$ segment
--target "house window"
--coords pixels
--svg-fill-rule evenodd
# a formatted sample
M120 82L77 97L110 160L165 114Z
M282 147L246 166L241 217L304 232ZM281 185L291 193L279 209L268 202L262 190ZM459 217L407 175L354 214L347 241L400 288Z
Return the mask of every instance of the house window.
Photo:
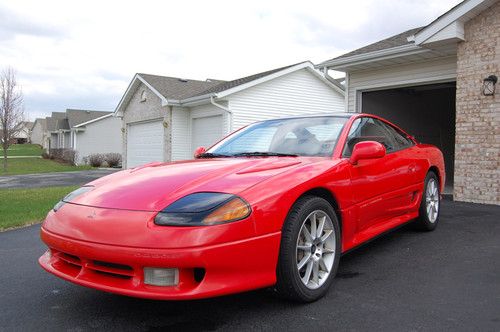
M147 98L147 94L146 90L143 90L141 93L140 103L141 102L145 102Z

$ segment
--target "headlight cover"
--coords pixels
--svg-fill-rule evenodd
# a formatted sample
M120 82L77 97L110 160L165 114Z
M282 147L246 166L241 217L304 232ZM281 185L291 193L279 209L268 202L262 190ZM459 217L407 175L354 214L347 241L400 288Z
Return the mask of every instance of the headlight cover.
M61 200L58 203L57 202L53 208L53 211L56 212L66 203L70 202L78 196L91 190L95 187L92 186L83 186L71 192L67 195Z
M188 195L176 201L157 214L154 221L156 225L167 226L204 226L213 225L231 222L243 219L250 215L251 209L248 203L241 198L235 195L225 193L205 192L201 192Z

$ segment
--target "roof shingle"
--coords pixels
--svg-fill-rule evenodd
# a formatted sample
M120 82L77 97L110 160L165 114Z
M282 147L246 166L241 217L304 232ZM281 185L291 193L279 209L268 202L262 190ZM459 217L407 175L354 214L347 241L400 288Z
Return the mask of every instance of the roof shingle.
M411 29L401 33L392 36L355 50L342 55L323 62L324 63L334 60L351 57L352 56L383 50L405 45L413 43L408 41L407 38L413 35L424 27L419 27L417 28Z

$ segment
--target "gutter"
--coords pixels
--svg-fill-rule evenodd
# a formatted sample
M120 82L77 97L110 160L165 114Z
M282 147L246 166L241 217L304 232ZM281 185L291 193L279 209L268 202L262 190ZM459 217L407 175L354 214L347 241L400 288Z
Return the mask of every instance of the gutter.
M400 46L382 50L356 55L350 57L330 60L322 63L315 66L315 68L321 69L326 68L340 68L344 65L350 66L374 61L375 60L381 60L398 57L406 55L429 52L431 50L420 47L414 44L408 44L406 45Z
M210 96L210 103L215 106L225 111L229 114L229 120L230 118L229 125L229 132L231 132L233 127L233 113L229 108L215 102L214 97L215 96Z

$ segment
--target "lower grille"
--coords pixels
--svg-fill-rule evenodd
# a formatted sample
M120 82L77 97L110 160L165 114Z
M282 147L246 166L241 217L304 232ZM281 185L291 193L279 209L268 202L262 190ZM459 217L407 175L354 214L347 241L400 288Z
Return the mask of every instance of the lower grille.
M109 262L95 260L91 260L81 257L58 251L52 249L52 256L58 259L58 261L54 263L56 267L65 267L60 271L67 271L67 274L74 276L79 274L85 270L85 272L93 272L110 277L122 279L130 279L135 276L135 271L131 266Z

